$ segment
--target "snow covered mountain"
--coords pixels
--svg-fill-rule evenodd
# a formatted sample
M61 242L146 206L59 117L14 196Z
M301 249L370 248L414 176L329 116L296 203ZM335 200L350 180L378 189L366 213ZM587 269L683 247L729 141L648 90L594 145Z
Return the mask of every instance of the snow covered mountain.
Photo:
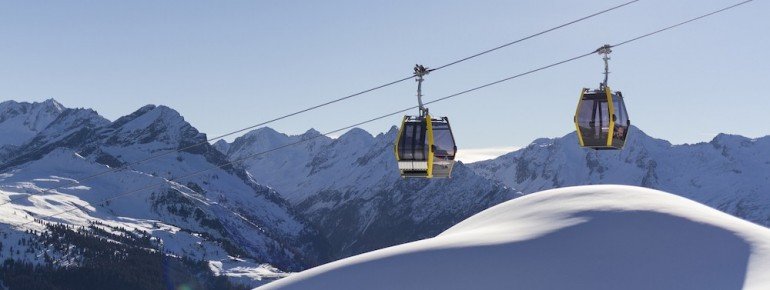
M0 206L0 261L9 258L24 263L84 266L97 259L84 253L100 253L102 258L111 256L114 247L144 251L140 256L160 263L167 257L177 258L185 278L203 275L196 261L204 263L204 270L250 286L287 275L283 271L300 270L339 258L435 236L466 218L502 202L540 190L571 185L606 183L637 185L669 191L766 226L770 225L770 196L766 189L770 176L770 137L751 139L723 134L708 143L673 146L666 141L654 139L633 127L627 147L621 152L594 152L578 148L574 133L557 139L539 139L527 147L493 160L455 166L452 179L441 180L402 179L398 176L392 146L397 128L374 136L361 129L353 129L334 140L314 130L293 137L267 128L256 129L229 143L221 140L210 146L205 137L172 108L149 105L112 122L92 110L67 108L51 100L40 103L0 102L0 203L8 203ZM54 231L78 238L51 240ZM304 140L308 141L264 154L260 152ZM258 154L258 156L219 168L213 167ZM147 162L145 158L159 154L166 154ZM201 283L219 283L209 278ZM97 239L101 246L90 248ZM27 271L16 267L17 274Z
M595 185L556 189L536 193L495 206L461 222L436 237L371 252L320 266L266 285L262 289L495 289L770 289L770 230L723 213L693 201L660 191L628 186Z
M673 145L666 141L650 137L636 127L632 126L625 149L618 151L596 151L580 148L574 132L560 138L536 140L527 147L491 160L474 163L469 166L479 174L501 182L526 194L547 189L586 184L618 184L635 185L667 191L705 204L728 213L765 226L770 225L770 136L754 139L733 135L720 134L709 142L689 145Z
M0 145L12 145L16 146L20 145L28 140L54 120L65 108L53 99L49 99L41 103L35 103L7 101L0 103L0 131L6 133L0 139Z
M7 158L9 153L27 141L43 129L59 115L65 108L53 99L49 99L41 103L34 103L7 101L0 103L0 130L3 134L0 135L0 162Z
M257 182L270 186L291 203L307 218L313 221L331 244L334 257L343 257L410 241L434 236L463 219L500 202L516 197L516 192L511 189L477 175L464 165L459 164L454 168L452 179L434 180L403 179L398 175L392 145L397 130L394 126L388 132L373 136L361 129L353 129L336 139L326 137L314 130L295 136L288 136L268 128L261 128L250 132L228 144L219 141L217 148L225 148L228 159L233 160L306 139L311 140L247 160L241 163Z
M252 273L251 278L278 276L282 274L259 264L269 263L286 270L297 270L327 260L328 247L317 231L273 190L255 182L246 171L229 166L213 169L189 178L169 180L227 163L225 156L205 142L206 136L195 129L175 111L163 106L146 106L129 115L110 122L89 109L68 109L57 105L61 110L48 124L25 127L18 136L19 129L13 126L0 126L0 136L10 136L12 147L0 167L0 203L9 203L0 207L0 231L11 238L3 240L7 244L33 238L31 231L44 232L47 227L39 220L88 227L97 222L105 226L96 226L99 230L112 231L119 228L151 233L152 237L162 239L162 251L175 256L209 261L212 269L223 275L242 276ZM43 263L41 252L0 251L0 261L9 258L37 263ZM61 263L77 265L81 262L77 256L69 256L64 252L54 251L50 254L65 259ZM26 112L45 112L51 102L27 105ZM16 121L20 117L18 108L0 116L0 120ZM125 166L156 154L169 151L173 152L151 161ZM204 145L178 152L172 151L199 143ZM1 107L13 107L14 102L3 102ZM148 185L158 185L153 188L132 192ZM111 168L119 172L97 175Z

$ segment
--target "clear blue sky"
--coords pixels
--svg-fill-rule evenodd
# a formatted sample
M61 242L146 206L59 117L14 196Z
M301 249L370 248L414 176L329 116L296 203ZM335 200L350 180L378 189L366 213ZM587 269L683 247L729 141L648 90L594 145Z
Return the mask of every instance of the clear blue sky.
M623 2L618 1L387 1L0 1L0 99L37 101L53 97L69 107L90 107L112 120L149 103L169 105L202 131L213 136L408 75L416 62L433 67ZM759 1L614 50L609 85L624 92L632 122L650 134L677 143L707 141L720 131L755 137L770 134L770 95L765 88L770 84L770 1ZM524 146L535 138L560 136L574 129L571 121L580 87L597 85L601 79L602 61L597 55L431 106L431 113L450 116L461 148ZM592 50L605 43L615 43L730 4L733 0L696 0L678 1L644 0L624 8L462 64L429 75L425 84L426 101ZM312 127L324 132L415 104L415 83L411 81L271 125L279 131L298 134ZM364 126L370 132L382 132L401 121L396 117Z

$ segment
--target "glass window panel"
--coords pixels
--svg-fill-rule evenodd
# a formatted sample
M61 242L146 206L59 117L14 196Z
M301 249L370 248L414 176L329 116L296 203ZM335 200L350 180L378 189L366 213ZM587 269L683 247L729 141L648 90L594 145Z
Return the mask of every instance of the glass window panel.
M616 122L621 124L625 126L627 122L627 117L622 99L620 99L617 95L613 95L613 105L615 110Z
M594 106L594 101L590 100L584 100L580 102L580 106L578 112L578 116L577 120L579 125L583 126L588 127L592 121L592 113Z
M426 146L425 145L424 127L424 123L415 123L414 154L414 160L426 160L425 155L426 157L425 150Z
M404 123L403 136L401 137L401 141L399 145L399 151L401 159L410 160L414 158L413 153L414 145L414 125L411 123Z
M585 93L583 98L579 105L577 121L580 132L585 146L605 146L606 144L609 131L609 117L608 106L605 93Z
M613 138L614 139L613 145L622 146L622 142L624 142L626 138L628 130L628 117L623 100L619 95L615 94L613 97L613 105L615 106L616 122L613 134Z
M435 148L434 155L441 157L454 157L455 153L455 144L450 130L444 129L434 130L434 142Z
M597 119L599 119L599 124L601 127L602 132L609 132L610 116L609 107L607 101L602 101L604 102L600 102L600 110L597 114Z

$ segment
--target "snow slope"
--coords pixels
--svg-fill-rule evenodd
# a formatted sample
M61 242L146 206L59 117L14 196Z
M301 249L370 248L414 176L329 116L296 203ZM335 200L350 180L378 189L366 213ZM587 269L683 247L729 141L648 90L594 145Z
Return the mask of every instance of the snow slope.
M18 239L31 238L27 230L46 231L44 225L31 220L38 219L79 227L88 227L93 222L98 222L102 230L114 233L115 228L146 232L161 240L165 254L196 260L208 261L219 265L215 275L227 275L234 282L245 285L261 285L264 281L280 277L282 272L274 268L261 265L259 260L245 257L235 264L230 254L221 242L225 240L236 241L253 256L266 257L275 255L266 250L283 246L264 234L264 229L258 228L241 215L226 209L227 202L217 202L180 184L137 171L128 171L98 179L80 182L43 194L43 190L76 181L68 176L81 176L104 171L108 167L88 160L68 150L62 148L45 155L42 159L27 163L10 171L0 174L0 203L11 202L0 207L0 232L4 237L0 242L10 245L18 245ZM0 252L0 260L11 259L38 264L45 263L43 252L26 252L22 246L16 246L21 252L6 251ZM99 201L136 188L138 184L150 184L155 183L164 184L158 188L123 197L104 204ZM83 265L80 257L70 256L49 249L44 252L58 259L57 263L70 266ZM246 204L255 208L266 205L256 199ZM248 276L240 272L251 271ZM183 212L195 212L188 215ZM185 156L191 159L195 156Z
M562 188L536 193L497 205L458 224L436 237L363 254L317 267L269 284L258 289L588 289L770 289L770 230L681 197L659 191L637 187L613 185Z

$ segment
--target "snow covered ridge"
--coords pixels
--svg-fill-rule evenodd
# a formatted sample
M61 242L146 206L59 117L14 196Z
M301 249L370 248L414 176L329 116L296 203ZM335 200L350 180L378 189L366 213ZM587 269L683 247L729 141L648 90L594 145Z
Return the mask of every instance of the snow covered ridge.
M65 108L53 99L49 99L41 103L34 103L7 101L0 103L0 162L7 158L19 146L28 141L60 115Z
M340 258L406 242L432 237L462 220L489 207L518 196L515 190L483 177L461 164L456 165L451 179L437 180L404 179L399 176L393 153L393 143L398 128L392 127L389 131L373 136L364 130L355 128L336 138L322 137L314 138L305 143L269 153L243 162L244 167L258 183L272 187L304 216L318 224L318 229L330 242L333 258ZM226 153L228 159L233 160L283 145L318 136L319 132L312 129L301 135L289 136L269 128L261 128L252 131L228 144L222 141L217 143L219 149Z
M266 285L259 289L568 289L770 289L770 229L734 217L693 201L660 191L630 186L603 185L572 187L539 192L492 207L463 221L436 237L363 254L310 269Z
M321 225L319 229L331 242L334 257L343 257L433 236L462 220L486 208L520 195L558 187L592 184L624 184L659 189L689 198L734 215L770 227L770 173L770 137L751 139L739 136L719 135L710 142L690 145L673 145L666 141L652 138L634 126L624 150L597 152L580 148L574 132L556 139L538 139L526 147L492 160L468 164L458 164L451 180L404 180L398 177L391 146L398 129L394 127L385 133L374 136L360 129L354 129L335 139L321 136L301 145L263 155L244 162L244 167L260 183L273 188L303 214ZM301 135L289 136L269 128L261 128L250 132L230 143L219 141L216 147L231 160L317 135L313 129Z
M22 144L43 129L55 119L65 108L53 99L49 99L41 103L35 103L8 101L0 102L0 132L6 133L0 136L0 146L9 145L17 146Z
M692 199L728 213L765 226L770 226L770 170L770 136L754 139L733 135L720 134L708 143L673 145L666 141L650 137L637 128L632 126L625 149L618 151L608 151L596 152L580 148L574 131L561 138L549 139L539 139L523 149L504 155L493 160L479 162L468 165L477 173L505 184L526 194L547 189L578 185L597 184L620 184L640 186L662 190Z
M28 223L38 217L50 222L87 227L92 220L113 227L146 232L162 240L165 254L218 264L216 272L253 285L284 275L267 263L284 270L302 269L325 259L325 243L313 226L297 213L273 190L255 182L245 170L229 166L209 171L194 178L171 181L169 179L226 163L225 156L208 144L167 155L152 161L138 164L90 179L82 179L163 152L167 152L206 140L205 134L200 133L169 107L149 105L113 122L101 117L93 110L64 108L43 127L33 127L31 138L0 125L0 136L12 136L29 139L18 145L2 146L10 154L0 156L0 203L11 202L0 207L0 231L3 245L17 245L21 239L30 240L29 232L46 230L40 223ZM13 252L7 247L0 252L0 261L9 258L32 263L46 263L39 259L44 253L31 248L15 247ZM5 120L16 120L17 112L35 112L48 105L44 102L0 116ZM160 185L155 188L134 193L106 203L100 201L152 184Z

